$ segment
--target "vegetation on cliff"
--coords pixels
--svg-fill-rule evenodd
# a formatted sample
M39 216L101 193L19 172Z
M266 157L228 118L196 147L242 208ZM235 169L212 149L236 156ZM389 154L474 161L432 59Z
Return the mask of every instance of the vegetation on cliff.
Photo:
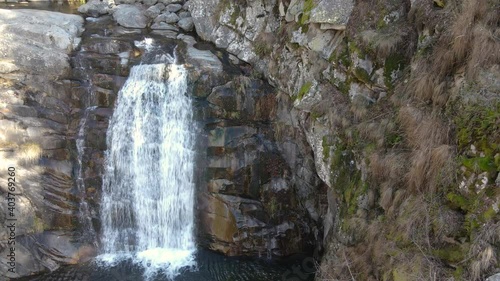
M278 88L289 94L290 100L280 98L280 102L293 102L294 107L308 114L301 124L315 153L317 170L327 167L328 174L322 177L335 195L338 211L333 231L327 232L325 251L318 272L318 279L360 280L480 280L498 271L500 267L499 177L500 165L500 103L498 82L500 78L499 5L493 1L454 0L450 1L404 1L379 0L356 2L345 29L332 32L318 31L319 24L308 21L318 1L284 1L274 11L280 20L275 32L278 36L263 36L269 32L261 32L252 43L259 60L254 62ZM337 37L317 48L318 34L326 38L332 34ZM315 139L319 135L319 147Z

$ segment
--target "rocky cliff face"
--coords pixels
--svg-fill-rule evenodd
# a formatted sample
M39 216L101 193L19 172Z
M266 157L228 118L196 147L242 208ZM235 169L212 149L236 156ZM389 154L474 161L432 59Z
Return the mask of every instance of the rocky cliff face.
M81 12L94 17L111 13L117 27L108 16L87 23L88 33L79 53L72 60L74 82L67 81L66 49L60 41L77 43L72 34L67 41L61 34L34 37L52 47L46 62L30 66L30 61L11 53L0 60L5 102L2 123L12 137L23 136L25 141L2 145L5 159L33 159L22 153L35 151L40 160L20 163L18 167L35 167L33 182L25 186L39 187L43 176L50 174L52 182L57 181L58 191L45 191L49 199L34 200L44 192L20 193L34 206L26 209L34 219L25 232L26 241L36 241L39 254L27 266L26 274L77 260L90 250L83 244L72 244L61 250L50 243L63 232L85 227L86 223L76 223L83 196L94 227L99 232L98 209L106 128L116 94L127 75L129 67L141 60L141 50L133 41L148 34L171 48L178 43L182 61L191 66L190 85L196 104L200 153L198 160L198 237L201 245L228 255L277 256L319 250L323 253L317 276L321 279L398 280L418 280L431 279L479 280L499 270L499 244L500 128L498 30L499 6L487 1L387 1L263 0L153 1L91 2L79 8ZM40 228L35 228L39 210L50 214L51 208L72 209ZM66 146L36 148L44 139L30 139L39 136L66 139ZM86 148L80 161L76 156L78 135L83 124ZM72 93L68 101L70 112L65 123L57 113L66 100L60 93ZM56 91L40 81L51 81L60 76L58 84L72 87L71 91ZM50 122L22 125L26 117L47 119L67 125L58 127ZM199 38L213 43L217 48L178 31L190 31L193 26ZM20 73L28 73L29 86L14 81ZM43 133L30 136L30 127L44 127ZM52 256L54 249L64 253L64 258ZM57 112L51 111L54 103L53 95L57 95ZM59 61L64 67L54 69L50 64ZM85 191L78 191L79 179L84 182ZM33 87L43 94L33 95ZM50 139L46 145L59 143ZM55 44L53 38L63 38Z
M17 272L6 277L18 277L55 269L62 264L80 263L95 255L100 232L99 207L107 127L117 94L133 65L149 61L140 42L147 36L158 42L165 52L173 53L176 45L179 59L190 68L189 84L196 102L195 110L198 122L200 152L197 167L199 175L198 212L200 245L230 255L281 256L312 251L322 239L321 218L326 209L326 201L317 195L326 193L325 186L316 175L311 151L308 147L306 139L291 116L292 109L289 103L280 103L275 90L261 78L253 76L248 65L208 44L201 44L192 37L173 30L157 30L131 29L115 24L116 19L106 15L87 22L83 32L81 17L34 11L17 11L11 14L5 13L3 28L11 31L1 46L7 55L1 60L3 96L2 125L6 130L3 136L2 151L8 165L16 167L20 183L16 195L19 208L15 215L21 222L16 232ZM8 233L4 232L2 240L4 259L8 253ZM288 128L280 132L273 131L277 119ZM15 52L16 47L26 51L30 56L23 57ZM35 51L36 47L47 50L46 56ZM20 22L6 19L14 13ZM36 26L25 26L24 21L33 21ZM45 33L44 23L54 32ZM3 204L3 214L9 214Z
M56 268L59 263L76 263L90 256L92 251L92 246L82 241L74 241L75 226L79 224L79 215L78 208L82 194L74 188L74 137L72 124L79 99L76 92L71 92L74 82L68 79L71 69L69 62L69 54L79 42L79 37L83 29L83 19L79 16L39 11L12 11L0 10L0 29L2 33L0 40L0 125L3 131L0 133L1 181L2 204L0 204L0 220L3 227L14 222L14 228L2 227L0 231L1 272L2 276L15 277L33 274L42 270ZM9 272L10 247L15 247L16 263L15 273ZM6 197L15 198L9 206ZM16 244L9 243L14 236ZM14 176L7 172L15 169ZM13 184L8 184L8 177ZM18 219L13 221L7 219Z
M251 64L273 85L281 97L279 103L289 113L288 118L275 117L274 132L289 132L290 125L307 138L307 149L313 150L314 164L311 168L327 186L328 212L322 217L326 249L319 272L319 278L352 279L416 280L434 278L480 279L499 268L498 255L499 165L500 150L497 144L499 115L499 91L498 46L498 6L486 1L433 1L298 1L231 1L219 0L205 1L191 0L189 5L198 35Z

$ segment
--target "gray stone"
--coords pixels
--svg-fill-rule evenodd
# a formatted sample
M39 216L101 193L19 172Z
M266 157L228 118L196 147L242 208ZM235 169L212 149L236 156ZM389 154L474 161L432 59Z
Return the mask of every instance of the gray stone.
M139 1L137 0L115 0L116 4L133 4Z
M178 25L181 29L187 32L189 32L193 30L194 26L193 19L190 17L186 18L183 18L179 20Z
M159 0L159 2L164 4L167 5L175 3L180 3L183 1L175 0Z
M109 9L108 7L108 3L105 1L96 0L92 0L78 8L78 12L88 15L92 17L98 17L101 15L107 14Z
M345 26L347 23L351 13L354 5L354 1L350 0L347 1L343 0L321 0L311 11L310 15L309 22L314 23L325 23L340 27Z
M182 20L182 18L186 18L191 17L191 13L187 11L182 11L178 13L178 15Z
M174 23L178 22L180 18L174 13L167 12L167 13L162 14L155 18L154 22L156 23L161 22L170 23Z
M165 38L176 39L178 35L178 33L177 31L161 29L155 29L150 33L155 34L161 36Z
M182 9L186 11L189 11L190 9L191 2L190 1L186 1L183 6Z
M289 22L296 20L296 21L299 19L296 19L298 15L299 15L303 12L303 8L304 4L302 0L292 0L290 3L286 12L285 19L288 23Z
M145 15L152 19L153 19L160 15L161 11L161 9L160 9L155 5L150 7L145 11Z
M216 72L220 72L223 71L222 64L218 58L211 52L207 50L199 50L193 47L189 46L187 49L187 61L192 64L196 65L200 68L204 68Z
M151 29L158 30L169 30L177 32L180 30L178 28L170 24L164 22L160 22L158 23L154 23L151 27Z
M13 63L9 61L2 61L4 60L0 61L0 73L9 73L14 72L20 69L18 67Z
M151 6L155 5L158 1L159 0L142 0L142 3L147 6Z
M154 6L156 7L161 11L163 11L164 10L166 6L162 3L158 3Z
M485 281L500 281L500 273L493 275L487 278Z
M166 6L166 10L170 12L174 12L173 13L177 12L182 9L182 5L180 4L170 4Z
M59 76L69 71L68 54L72 51L75 41L83 30L83 18L79 16L53 12L33 10L4 10L0 9L0 30L2 30L2 35L0 38L0 68L1 72L7 72L20 71L32 74L43 74L49 76Z
M214 32L219 28L220 24L214 19L212 19L213 16L218 7L219 1L215 0L207 0L209 1L201 0L190 0L190 6L189 11L191 12L197 33L202 39L206 41L210 41L214 42L216 39Z
M145 28L148 22L148 18L146 17L144 9L133 5L124 4L122 5L118 5L114 13L113 12L113 17L118 24L125 27L132 28Z

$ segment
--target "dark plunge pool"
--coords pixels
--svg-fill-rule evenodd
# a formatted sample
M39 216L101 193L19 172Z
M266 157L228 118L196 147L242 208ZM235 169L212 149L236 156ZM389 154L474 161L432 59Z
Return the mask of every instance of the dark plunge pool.
M151 281L306 281L312 281L314 278L315 262L311 257L296 257L288 259L285 261L268 261L259 259L235 258L228 257L206 250L199 250L196 255L197 264L197 268L192 270L187 269L173 280L167 278L160 273ZM29 280L44 281L140 281L144 280L143 275L144 270L140 267L135 265L130 261L125 261L111 267L105 267L99 266L97 262L93 261L83 264L63 267L53 272L37 276L18 279L15 281L25 281Z

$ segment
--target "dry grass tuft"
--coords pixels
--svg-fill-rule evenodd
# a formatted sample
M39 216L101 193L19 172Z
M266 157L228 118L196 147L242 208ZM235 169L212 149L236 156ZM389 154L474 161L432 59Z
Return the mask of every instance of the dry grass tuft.
M394 216L397 212L400 206L409 196L408 192L407 191L403 189L400 189L395 192L391 207L386 211L389 216Z
M405 153L396 153L392 152L385 155L374 153L369 157L369 164L370 172L373 181L377 183L381 183L385 181L389 184L396 187L403 183L407 167L406 168L407 156L409 156Z
M473 37L471 49L467 63L466 70L467 77L470 79L474 79L479 71L480 68L485 68L492 65L496 65L500 64L500 30L493 31L483 24L477 24L472 31Z
M381 193L380 203L379 203L382 208L387 212L392 205L393 201L393 194L394 192L393 187L391 187L388 183L384 183L381 188L382 192Z
M429 168L429 162L430 156L428 150L417 150L412 156L411 161L411 166L407 175L408 186L412 192L423 191L427 189L425 185L426 181L426 175Z
M386 132L386 130L384 126L377 122L361 122L357 127L359 132L361 136L362 137L372 142L376 143L378 147L382 147L384 143Z
M453 156L452 147L447 145L442 145L433 149L419 149L414 152L411 158L411 166L407 174L407 180L409 189L413 192L436 192L440 186L448 186L453 180Z
M439 118L426 113L414 107L407 106L401 108L398 113L398 120L402 125L407 137L408 143L413 147L417 149L433 148L442 144L446 144L450 141L448 136L449 128Z
M498 32L498 25L500 18L500 7L487 0L464 0L461 11L454 20L452 26L445 33L439 41L432 55L429 60L431 67L430 72L435 75L440 82L447 76L451 76L461 65L466 65L466 74L469 79L473 79L477 75L479 68L485 68L500 63L499 38L495 36L495 32Z
M392 32L385 33L379 32L372 30L368 30L361 33L361 38L366 46L371 46L376 50L377 57L382 58L386 58L396 50L400 46L403 41L403 39L406 34L402 33L400 29L396 29Z
M481 280L494 268L499 262L498 257L492 246L500 242L500 222L495 223L490 223L483 226L478 234L473 239L469 254L472 260L471 261L469 270L470 272L470 280Z
M29 143L25 143L20 145L18 149L19 157L25 163L34 163L39 160L42 155L43 151L41 147L38 144L30 142Z

